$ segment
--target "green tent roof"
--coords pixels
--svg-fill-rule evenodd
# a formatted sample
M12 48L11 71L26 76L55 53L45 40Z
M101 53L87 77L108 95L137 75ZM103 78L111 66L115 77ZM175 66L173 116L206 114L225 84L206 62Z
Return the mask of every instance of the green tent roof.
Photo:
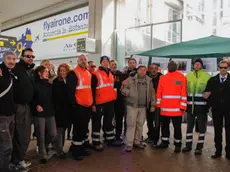
M194 40L173 44L155 49L143 52L138 54L139 55L145 56L160 57L166 57L181 58L198 57L202 58L207 57L221 57L230 56L230 38L227 38L215 36L211 36L207 37Z

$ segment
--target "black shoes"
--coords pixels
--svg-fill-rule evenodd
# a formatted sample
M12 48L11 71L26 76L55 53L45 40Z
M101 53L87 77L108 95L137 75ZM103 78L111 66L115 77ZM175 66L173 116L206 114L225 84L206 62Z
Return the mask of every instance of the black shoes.
M92 153L92 152L88 150L83 148L80 153L81 156L86 157L91 155Z
M161 144L156 146L157 149L163 149L168 148L168 144L162 143Z
M93 149L100 152L104 151L104 146L101 144L97 145L93 145Z
M181 147L175 147L174 152L176 153L180 153L181 151Z
M80 161L84 159L84 157L80 155L74 155L73 158L75 160Z
M149 137L145 139L144 142L149 143L153 143L153 139Z
M47 163L47 159L44 158L40 160L41 165L42 164L46 164Z
M210 157L213 159L216 159L221 157L222 155L218 153L216 153Z
M122 146L123 142L122 144L122 141L118 140L112 140L114 141L110 141L106 144L109 146L115 147L119 147Z
M94 147L88 142L84 142L83 147L87 149L92 149Z
M188 147L184 147L182 150L183 153L189 152L193 149L189 147Z
M152 147L155 148L157 147L157 142L153 142Z
M202 149L196 149L195 151L195 155L202 155Z

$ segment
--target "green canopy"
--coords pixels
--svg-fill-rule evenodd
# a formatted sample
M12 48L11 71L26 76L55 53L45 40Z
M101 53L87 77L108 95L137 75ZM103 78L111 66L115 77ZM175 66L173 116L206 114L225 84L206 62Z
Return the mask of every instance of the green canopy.
M142 56L161 57L184 58L201 57L199 58L210 57L221 57L230 56L230 38L227 38L215 36L211 36L207 37L194 40L173 44L144 52L137 54Z

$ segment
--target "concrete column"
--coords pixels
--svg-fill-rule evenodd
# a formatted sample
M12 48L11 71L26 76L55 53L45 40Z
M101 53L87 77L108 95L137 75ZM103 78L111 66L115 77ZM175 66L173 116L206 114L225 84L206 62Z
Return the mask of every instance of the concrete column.
M1 19L0 21L0 36L1 34Z
M99 64L100 58L100 56L105 55L109 56L111 59L115 59L116 53L116 38L114 34L116 21L115 22L116 16L116 0L89 0L89 32L88 36L89 38L93 38L97 40L96 53L90 53L89 56L89 60L92 60Z

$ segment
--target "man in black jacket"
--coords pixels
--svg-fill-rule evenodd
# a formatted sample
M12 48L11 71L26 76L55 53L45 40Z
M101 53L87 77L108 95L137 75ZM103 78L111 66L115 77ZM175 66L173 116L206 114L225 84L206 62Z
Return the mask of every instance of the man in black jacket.
M12 138L14 127L14 122L15 104L13 94L13 86L14 79L18 79L17 78L11 71L14 67L17 59L15 54L14 53L9 51L10 52L5 52L3 56L3 62L0 66L0 86L1 84L0 91L0 145L0 171L3 172L7 172L9 171L9 167L10 159L13 147L12 142Z
M147 121L148 133L147 132L148 137L145 141L149 143L153 143L154 148L157 144L159 139L160 129L160 116L159 109L155 109L157 110L155 112L151 112L150 109L147 109L147 114L146 112L147 117ZM152 78L153 85L154 87L154 89L157 93L157 89L160 78L162 75L162 73L158 72L159 68L157 64L155 63L153 63L150 67L150 71L148 75Z
M24 168L28 168L31 164L30 162L26 162L24 161L25 155L29 145L30 140L31 128L31 110L30 106L33 99L34 93L34 69L33 69L35 65L33 62L35 57L33 54L33 50L31 48L27 48L22 51L22 56L20 60L12 71L18 78L18 82L14 82L14 97L17 108L16 109L15 119L16 119L14 136L13 140L12 167L16 167L18 166Z
M115 129L116 133L115 135L116 139L116 140L121 141L121 137L123 125L123 121L125 110L124 102L124 98L122 94L120 88L121 90L122 82L122 71L121 73L118 69L117 71L117 62L115 60L111 60L110 63L110 68L112 73L114 77L114 87L117 91L117 98L115 102L114 103L114 110L116 125Z
M126 83L126 81L125 80L130 76L134 77L137 73L137 63L136 59L131 56L129 60L128 61L128 66L127 70L124 70L122 74L122 78L121 78L123 82L122 81L122 85L125 85ZM127 126L126 122L127 106L126 108L125 104L123 105L124 107L125 112L124 117L125 115L124 122L124 135L126 134L126 130Z
M215 134L215 138L214 139L216 151L214 155L211 157L214 159L221 157L222 151L222 137L223 121L225 122L224 127L225 127L226 143L225 152L226 150L226 158L230 160L230 110L229 106L230 98L230 76L227 71L227 70L229 66L227 62L226 61L222 61L219 63L219 67L220 73L210 79L207 84L206 89L204 93L204 98L208 100L210 105L212 109L212 115L214 127Z
M122 78L123 82L125 80L130 76L135 76L137 72L137 67L136 69L137 64L136 59L135 59L131 57L128 61L128 69L123 71Z

